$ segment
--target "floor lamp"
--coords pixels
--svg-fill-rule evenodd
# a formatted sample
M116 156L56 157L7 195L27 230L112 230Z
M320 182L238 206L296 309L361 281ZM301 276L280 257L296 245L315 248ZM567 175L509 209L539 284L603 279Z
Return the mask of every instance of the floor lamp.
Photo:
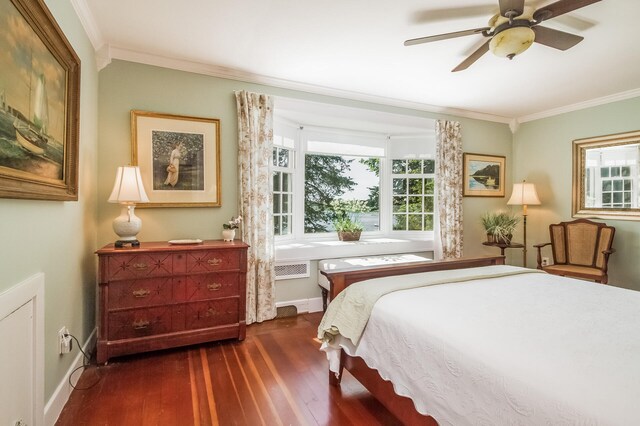
M512 194L507 204L510 205L523 205L523 214L524 234L523 243L524 247L523 252L523 266L527 267L527 251L526 230L527 208L528 205L540 205L541 203L536 191L535 185L531 183L527 183L523 179L523 183L515 183L513 186Z

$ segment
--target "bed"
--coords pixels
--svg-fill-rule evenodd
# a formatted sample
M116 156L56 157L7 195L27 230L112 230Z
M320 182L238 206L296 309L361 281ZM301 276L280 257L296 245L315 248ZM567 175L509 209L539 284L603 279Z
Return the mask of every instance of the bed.
M640 424L640 292L555 276L538 271L504 265L504 257L479 258L325 273L331 284L332 301L318 330L330 363L330 382L336 386L345 368L404 424L456 425L473 424L540 424L621 425ZM349 305L351 298L357 312L364 311L367 318L361 331L352 330L352 316L341 318L333 305ZM367 315L360 296L349 297L359 292L369 297L370 293L380 292ZM337 334L332 324L345 326ZM393 290L398 285L406 288Z

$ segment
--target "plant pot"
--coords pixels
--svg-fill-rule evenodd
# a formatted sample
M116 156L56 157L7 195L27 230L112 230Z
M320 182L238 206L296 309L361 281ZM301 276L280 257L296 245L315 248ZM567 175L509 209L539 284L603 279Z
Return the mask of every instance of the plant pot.
M513 234L509 234L505 236L504 237L496 238L496 242L500 244L505 244L509 245L511 243L512 235Z
M222 232L222 237L224 241L233 241L235 238L235 229L223 229Z
M347 231L338 231L338 236L340 241L357 241L360 239L361 231L345 232Z
M488 233L486 234L487 236L487 242L490 243L494 243L495 241L495 236L492 234Z

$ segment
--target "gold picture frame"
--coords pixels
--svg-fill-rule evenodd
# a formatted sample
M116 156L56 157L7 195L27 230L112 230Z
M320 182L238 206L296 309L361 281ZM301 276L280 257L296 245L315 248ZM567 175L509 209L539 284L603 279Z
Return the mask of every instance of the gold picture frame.
M505 178L506 156L491 155L468 153L463 153L463 196L470 197L505 197Z
M78 201L78 173L80 60L44 2L40 0L0 0L0 51L5 52L0 57L0 197L5 198L71 201Z
M139 208L152 207L221 207L220 156L220 119L196 117L132 110L131 115L132 147L132 164L139 166L143 183L150 202L137 204Z

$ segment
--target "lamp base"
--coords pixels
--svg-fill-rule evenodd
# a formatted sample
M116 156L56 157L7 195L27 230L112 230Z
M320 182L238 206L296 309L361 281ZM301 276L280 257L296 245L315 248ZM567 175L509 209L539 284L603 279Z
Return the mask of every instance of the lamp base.
M117 240L114 244L115 248L122 248L128 245L132 247L138 247L140 246L140 242L136 239L134 240Z

